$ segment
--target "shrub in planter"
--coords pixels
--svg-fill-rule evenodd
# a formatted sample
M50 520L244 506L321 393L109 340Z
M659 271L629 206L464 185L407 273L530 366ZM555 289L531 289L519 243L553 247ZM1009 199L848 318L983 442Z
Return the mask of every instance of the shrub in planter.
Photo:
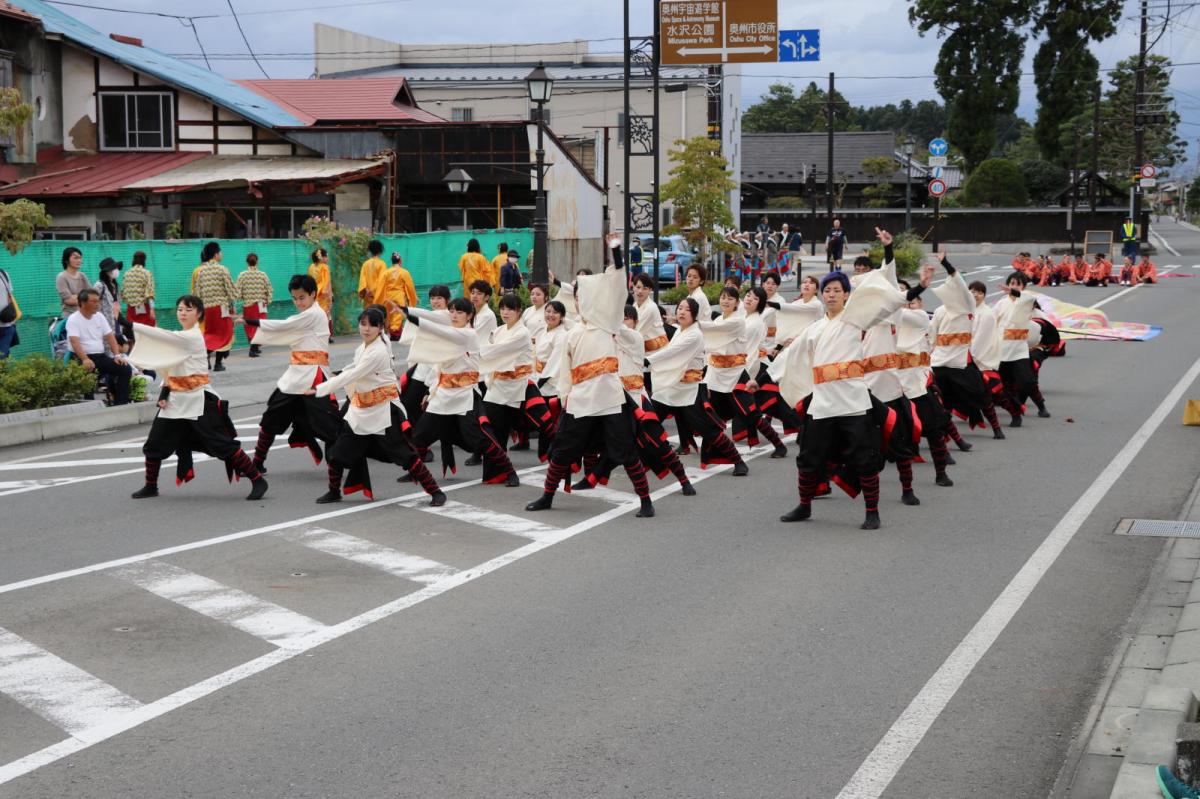
M895 236L893 246L897 267L897 275L903 277L917 274L925 253L921 245L921 239L913 233L905 232ZM883 245L876 241L872 246L868 254L874 265L878 266L882 264L883 254ZM852 271L852 267L848 270L844 264L845 271Z
M78 363L63 364L44 355L38 354L19 359L10 358L0 361L0 412L7 413L50 407L78 402L91 397L96 385L96 376L88 372Z
M146 400L147 389L149 384L148 378L138 375L131 377L130 388L130 400L133 402L141 402Z
M681 285L659 293L659 302L663 307L674 308L682 299L691 293L685 285ZM721 291L724 287L723 283L710 282L703 285L703 290L711 305L715 306L718 302Z

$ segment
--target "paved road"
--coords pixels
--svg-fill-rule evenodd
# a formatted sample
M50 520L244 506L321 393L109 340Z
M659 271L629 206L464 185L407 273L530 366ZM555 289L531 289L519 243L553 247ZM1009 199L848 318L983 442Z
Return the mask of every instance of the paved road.
M377 502L315 507L324 479L305 454L280 448L271 455L271 490L261 503L245 503L246 484L226 486L220 464L198 463L196 481L143 504L126 499L140 483L140 429L0 452L0 765L0 797L835 797L1033 797L1047 794L1163 543L1111 534L1123 517L1173 518L1200 472L1200 450L1173 402L1161 427L1143 426L1196 360L1200 278L1172 278L1145 290L1051 288L1068 301L1104 305L1112 318L1165 325L1164 335L1149 343L1072 342L1042 377L1053 419L1031 419L1002 443L974 433L975 450L958 455L954 488L936 488L930 466L917 466L920 508L902 507L894 471L883 474L882 531L860 532L861 505L840 496L818 502L812 524L783 526L774 520L796 500L793 463L755 457L746 480L710 469L690 499L659 483L658 519L636 521L623 477L602 494L561 496L554 511L529 518L520 508L536 494L541 467L518 455L527 485L514 490L449 479L451 504L436 514L376 464ZM1200 277L1200 232L1162 226L1181 258L1157 259ZM964 262L965 271L1000 278L1000 263ZM253 437L257 407L238 412L242 435ZM1088 488L1115 475L1113 486L1090 502Z

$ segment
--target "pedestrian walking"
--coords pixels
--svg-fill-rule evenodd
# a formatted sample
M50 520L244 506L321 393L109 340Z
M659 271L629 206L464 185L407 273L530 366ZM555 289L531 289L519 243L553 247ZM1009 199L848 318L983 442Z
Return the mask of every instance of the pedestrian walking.
M196 294L205 305L203 329L206 347L213 358L212 372L225 371L224 361L231 349L234 336L234 303L238 295L228 270L221 262L222 256L220 245L212 240L202 248L201 265L194 271L193 280Z
M242 318L253 322L267 319L269 308L273 295L270 278L258 268L258 256L254 253L249 253L246 257L246 268L238 276L235 287L238 298L242 306ZM249 324L244 326L247 338L250 343L248 356L252 358L260 357L262 343L255 340L259 327L254 324Z

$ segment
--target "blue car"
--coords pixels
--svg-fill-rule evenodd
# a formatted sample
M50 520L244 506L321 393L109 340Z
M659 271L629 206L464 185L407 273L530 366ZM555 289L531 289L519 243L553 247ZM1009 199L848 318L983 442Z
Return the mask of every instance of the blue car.
M652 245L654 240L652 236L643 236L639 237L643 253L643 269L651 273L660 286L672 286L680 284L686 271L698 255L684 237L679 235L659 237L659 246L657 250ZM649 268L653 263L653 269Z

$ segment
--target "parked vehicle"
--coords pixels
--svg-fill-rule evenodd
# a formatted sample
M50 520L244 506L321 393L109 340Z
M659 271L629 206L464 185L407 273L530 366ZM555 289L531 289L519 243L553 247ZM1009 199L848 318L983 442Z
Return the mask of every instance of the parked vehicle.
M652 247L654 240L652 236L639 236L643 254L643 268L654 277L660 286L672 286L681 283L686 270L698 256L696 252L682 235L659 237L659 247Z

